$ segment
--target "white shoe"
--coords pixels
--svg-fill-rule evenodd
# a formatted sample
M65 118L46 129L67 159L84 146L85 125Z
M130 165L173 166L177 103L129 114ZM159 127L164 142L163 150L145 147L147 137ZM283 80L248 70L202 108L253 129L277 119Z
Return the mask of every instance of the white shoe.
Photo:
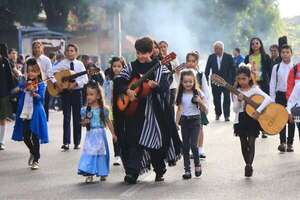
M33 164L34 157L33 154L30 153L30 156L28 160L28 166L30 166L30 168Z
M39 167L38 162L33 162L33 163L31 167L32 170L36 170L40 168Z
M115 166L120 166L121 164L121 160L120 156L116 156L113 164Z
M93 181L93 176L87 176L85 182L88 183L92 183Z

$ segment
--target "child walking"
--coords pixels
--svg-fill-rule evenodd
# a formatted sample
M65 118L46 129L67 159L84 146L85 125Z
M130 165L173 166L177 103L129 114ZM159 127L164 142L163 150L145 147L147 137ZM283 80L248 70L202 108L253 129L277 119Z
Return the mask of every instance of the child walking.
M177 97L176 102L178 109L176 115L176 123L181 126L181 130L183 146L184 168L185 172L182 177L185 179L189 179L192 177L191 172L190 161L190 157L189 153L191 148L193 155L194 159L195 171L195 176L199 177L202 173L197 144L198 144L198 138L201 125L201 115L199 108L205 106L204 103L203 96L200 91L196 90L196 78L192 70L187 71L183 71L181 74L180 83Z
M236 80L237 78L237 89L242 93L238 96L233 96L233 108L235 113L237 113L234 128L234 133L240 137L241 144L241 148L244 160L246 164L245 169L245 177L251 177L253 173L253 169L252 164L254 159L255 151L255 141L259 134L260 129L260 125L256 119L258 119L260 114L267 105L272 102L271 98L265 93L257 86L253 84L253 81L251 77L251 72L249 68L245 67L240 67L238 70ZM251 118L245 111L245 107L244 96L249 97L256 94L263 96L264 100L260 106L256 110L256 111Z
M40 143L48 143L48 134L47 119L46 114L44 108L44 100L45 96L46 84L42 80L41 71L36 59L31 58L26 61L26 68L27 76L25 82L21 82L15 90L16 93L19 93L19 98L18 107L16 120L13 132L12 139L16 141L24 141L29 150L30 154L28 164L31 168L33 170L39 169L40 149Z
M86 97L87 101L87 106L82 108L81 111L82 126L86 126L87 131L84 145L78 168L78 174L81 175L86 176L86 183L90 183L93 182L93 176L101 177L100 181L105 181L109 173L109 158L110 156L108 143L105 130L106 125L109 128L114 140L116 139L111 121L109 119L109 110L104 107L104 100L101 91L100 87L96 81L90 81L87 85Z

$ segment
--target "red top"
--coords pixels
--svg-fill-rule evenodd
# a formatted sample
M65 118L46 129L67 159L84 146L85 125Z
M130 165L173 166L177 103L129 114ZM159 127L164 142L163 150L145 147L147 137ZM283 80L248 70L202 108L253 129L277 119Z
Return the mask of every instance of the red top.
M288 100L292 92L295 85L295 81L298 80L300 80L300 63L298 63L297 66L297 70L296 77L294 77L294 67L292 68L291 69L288 76L287 86L286 95L287 100Z

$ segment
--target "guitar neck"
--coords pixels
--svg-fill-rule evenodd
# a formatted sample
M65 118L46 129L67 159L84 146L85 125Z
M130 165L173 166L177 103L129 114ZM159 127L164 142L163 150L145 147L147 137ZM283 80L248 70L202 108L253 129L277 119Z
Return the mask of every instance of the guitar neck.
M243 99L245 100L247 104L251 105L251 106L256 109L260 106L258 104L251 100L252 99L246 96L240 92L234 87L231 85L227 83L226 82L225 88L227 89L234 94L238 96L238 95L242 94L243 95Z
M72 75L65 78L66 81L70 81L76 79L76 78L85 74L87 74L87 71L83 71Z

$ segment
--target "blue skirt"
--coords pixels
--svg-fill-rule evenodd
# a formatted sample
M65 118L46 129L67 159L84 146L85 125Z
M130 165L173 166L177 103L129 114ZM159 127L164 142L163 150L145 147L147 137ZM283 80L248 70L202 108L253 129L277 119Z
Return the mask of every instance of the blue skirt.
M78 173L79 175L88 176L108 176L109 172L109 161L110 163L109 156L110 158L108 144L105 130L103 128L100 128L96 129L92 129L86 133L85 143L84 144L81 157L79 163L78 169Z

